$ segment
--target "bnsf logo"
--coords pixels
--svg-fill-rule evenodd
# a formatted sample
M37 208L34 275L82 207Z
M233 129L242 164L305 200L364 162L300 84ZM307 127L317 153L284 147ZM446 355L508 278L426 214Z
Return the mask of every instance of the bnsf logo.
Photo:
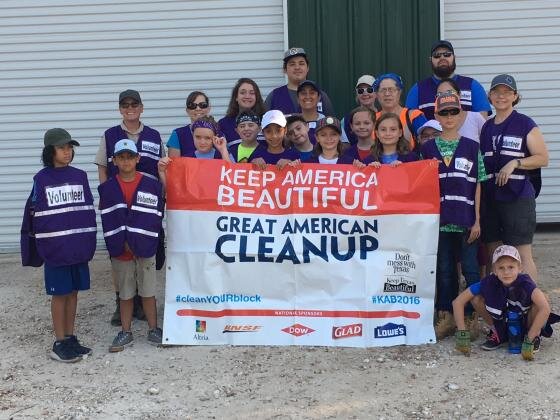
M226 325L223 330L223 333L244 332L254 332L259 331L262 327L263 326L249 325Z
M333 327L332 334L332 338L335 339L346 338L358 336L362 336L362 324L351 324L345 326Z
M315 331L314 329L304 326L300 324L295 324L291 326L283 329L282 330L282 331L295 336L297 337L309 334Z

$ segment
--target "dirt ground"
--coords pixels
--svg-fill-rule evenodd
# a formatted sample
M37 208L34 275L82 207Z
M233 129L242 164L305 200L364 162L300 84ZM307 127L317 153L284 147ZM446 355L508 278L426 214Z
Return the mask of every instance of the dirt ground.
M560 419L560 333L545 340L534 362L526 362L502 349L485 353L475 345L470 359L454 351L454 340L449 338L435 345L367 349L306 347L153 347L146 342L146 323L137 321L133 325L135 344L121 353L109 354L107 349L118 329L108 323L114 307L108 262L104 253L98 253L91 264L92 289L79 295L77 331L83 343L93 348L93 355L78 363L66 365L50 360L47 355L53 342L49 301L44 292L41 269L22 268L16 254L0 255L0 419L111 419L115 418L160 419L245 419L250 417L258 419L425 419L429 418L456 419ZM560 313L560 286L558 270L560 229L548 226L536 235L534 251L540 274L539 285L550 297L553 310ZM162 279L158 305L160 321L163 315L163 294L164 284Z

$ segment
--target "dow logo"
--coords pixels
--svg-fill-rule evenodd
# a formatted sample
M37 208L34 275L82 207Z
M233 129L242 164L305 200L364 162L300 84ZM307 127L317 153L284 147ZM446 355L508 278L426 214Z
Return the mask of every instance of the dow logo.
M295 336L298 337L314 332L315 330L309 327L299 324L295 324L293 325L282 329L282 331Z

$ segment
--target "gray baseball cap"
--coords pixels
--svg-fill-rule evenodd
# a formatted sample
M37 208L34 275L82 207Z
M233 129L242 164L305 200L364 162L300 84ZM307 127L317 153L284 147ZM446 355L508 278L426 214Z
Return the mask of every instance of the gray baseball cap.
M65 130L61 128L54 128L46 131L44 135L44 146L61 146L67 144L71 144L75 146L80 146L79 142L71 138L70 134Z
M506 74L502 74L495 76L492 80L490 90L491 90L500 85L504 85L515 91L517 91L516 81L515 80L513 76Z

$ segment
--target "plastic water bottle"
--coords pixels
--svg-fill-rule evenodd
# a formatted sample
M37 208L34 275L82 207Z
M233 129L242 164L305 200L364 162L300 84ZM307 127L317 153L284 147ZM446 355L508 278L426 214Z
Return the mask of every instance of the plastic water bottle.
M522 333L522 324L521 322L522 318L520 313L512 311L508 311L507 315L508 329L508 335L509 343L508 348L510 353L514 354L518 354L521 352L522 340L523 342Z

